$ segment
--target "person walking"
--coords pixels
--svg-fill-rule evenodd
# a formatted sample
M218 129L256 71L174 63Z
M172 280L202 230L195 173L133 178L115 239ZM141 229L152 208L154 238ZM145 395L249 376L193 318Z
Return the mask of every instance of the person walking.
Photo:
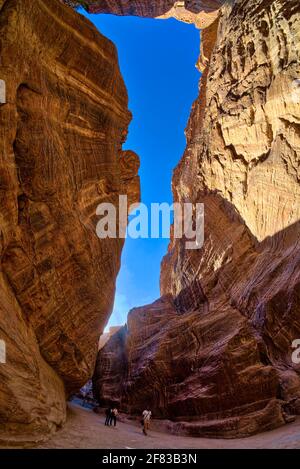
M107 426L110 425L111 416L112 410L110 407L108 407L105 412L106 417L105 421L105 425Z
M116 407L114 407L111 412L110 423L111 426L113 421L114 423L114 427L116 427L117 419L118 411Z
M149 429L151 417L152 414L150 410L145 409L142 414L143 430L144 435L145 435L149 434L147 432Z

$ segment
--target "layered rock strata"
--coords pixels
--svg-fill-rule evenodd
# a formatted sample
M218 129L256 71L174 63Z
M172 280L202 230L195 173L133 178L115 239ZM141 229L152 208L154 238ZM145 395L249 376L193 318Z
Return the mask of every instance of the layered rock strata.
M121 408L129 412L139 412L149 405L157 417L173 420L173 430L196 435L236 437L270 429L290 420L290 415L300 413L300 365L292 361L292 342L300 337L300 240L299 236L300 202L299 168L300 154L300 3L293 0L236 0L221 7L219 19L202 32L202 54L198 64L202 72L200 94L193 106L186 133L187 147L184 156L174 172L173 183L174 200L180 202L203 202L205 207L205 242L200 250L186 250L185 240L172 239L161 269L161 299L153 304L132 310L128 318L128 330L123 352L114 350L109 356L110 341L99 353L94 379L100 400L108 397L101 386L115 370L114 357L123 356L126 372L122 384L110 389L110 396L119 400ZM101 363L106 360L106 368L101 370Z
M0 167L1 263L0 286L0 339L6 343L6 363L0 365L0 440L5 443L37 441L60 426L65 420L65 397L80 388L92 376L99 337L108 319L114 301L115 281L120 265L122 239L100 240L96 234L96 208L102 201L117 204L119 194L128 194L129 201L139 201L138 157L132 152L123 152L122 147L131 117L127 107L127 92L119 70L117 54L114 45L99 33L89 21L57 0L0 0L0 78L6 83L6 103L0 104L1 144Z
M208 15L216 12L225 1L226 0L184 0L180 1L174 0L159 0L155 1L149 0L60 0L64 3L72 7L82 7L91 13L107 13L122 16L137 16L154 18L165 17L165 18L173 16L184 21L186 20L190 21L186 16L192 19L194 15Z
M107 0L91 0L77 1L61 0L65 3L75 7L81 6L90 13L108 13L123 16L137 16L164 19L175 18L181 21L189 23L194 23L198 28L202 28L206 27L216 19L220 7L226 0L187 0L183 1L169 0L162 0L158 1L148 0L119 0L115 1Z

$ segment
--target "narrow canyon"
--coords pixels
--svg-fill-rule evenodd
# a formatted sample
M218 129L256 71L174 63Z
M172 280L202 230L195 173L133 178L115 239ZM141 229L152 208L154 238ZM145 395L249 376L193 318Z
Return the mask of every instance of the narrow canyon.
M194 436L233 438L247 436L289 423L300 413L300 364L292 360L293 341L300 338L300 6L299 0L133 0L0 0L0 78L6 84L6 98L0 105L1 152L0 169L1 257L0 286L0 339L6 343L6 363L0 363L0 445L28 445L43 441L66 423L66 400L92 377L95 395L102 406L114 400L123 412L134 415L150 405L155 417L169 421L169 431ZM134 151L122 150L131 118L126 88L120 72L115 46L75 9L81 6L91 13L108 13L165 19L171 17L196 25L201 31L198 67L201 72L199 95L193 104L186 130L187 148L172 177L174 202L205 203L205 241L200 250L186 250L185 239L171 238L168 251L162 261L160 281L161 297L151 305L138 306L129 312L127 325L118 330L97 354L97 343L113 308L116 281L124 239L98 239L96 232L96 208L101 201L117 204L119 194L127 194L129 203L140 201L139 158Z

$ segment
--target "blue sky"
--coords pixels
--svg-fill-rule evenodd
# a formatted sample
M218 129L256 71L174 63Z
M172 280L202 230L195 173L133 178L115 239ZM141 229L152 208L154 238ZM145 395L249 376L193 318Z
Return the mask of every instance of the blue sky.
M151 202L165 202L172 203L171 182L172 172L182 156L185 146L185 137L184 133L193 100L197 97L199 74L195 67L199 52L199 31L192 25L184 24L173 19L159 20L130 17L119 17L111 15L90 15L84 13L104 35L111 39L117 46L121 71L127 87L129 98L129 108L133 114L133 120L130 126L127 141L123 148L133 150L139 155L141 162L140 173L142 197L142 202L150 206ZM121 268L117 281L117 289L113 313L107 326L125 324L129 310L133 307L150 303L160 296L159 285L160 262L167 249L168 239L134 239L127 238L123 252Z

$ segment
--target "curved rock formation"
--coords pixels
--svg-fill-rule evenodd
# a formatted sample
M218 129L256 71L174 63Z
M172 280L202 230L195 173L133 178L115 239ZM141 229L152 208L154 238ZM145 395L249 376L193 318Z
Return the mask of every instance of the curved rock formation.
M112 309L123 239L99 240L96 234L96 208L100 202L118 203L118 194L128 193L130 203L139 201L138 157L132 152L122 152L122 143L126 137L131 115L127 108L127 93L119 68L115 46L99 33L89 21L57 0L0 0L0 78L6 82L6 104L0 104L1 139L0 180L1 248L0 338L6 342L7 364L0 364L0 441L36 441L62 424L65 418L65 395L79 389L92 376L99 337Z
M127 358L126 349L127 327L123 326L114 333L111 336L104 346L101 346L100 350L106 349L104 353L99 361L97 366L98 374L93 376L93 384L94 396L98 401L101 406L119 405L121 401L124 388L123 386L126 381L127 375Z
M156 417L173 419L173 430L197 435L238 436L268 429L289 421L288 413L300 413L299 366L291 361L292 341L300 337L299 198L300 99L299 80L300 8L298 0L228 0L215 19L222 2L217 0L193 1L64 1L70 5L83 4L91 11L157 17L173 16L203 27L199 65L202 72L200 97L195 101L187 130L187 149L172 178L175 201L205 202L205 244L200 251L187 251L183 240L172 239L161 269L161 298L152 305L134 309L128 317L128 331L121 329L99 353L94 382L100 401L116 400L126 412L138 412L150 404ZM123 240L99 240L96 235L96 207L101 201L116 203L120 193L128 193L129 203L139 199L138 158L134 153L121 151L130 118L126 93L113 44L96 31L90 22L56 0L0 0L0 78L6 85L5 100L1 94L0 115L2 148L0 170L1 255L0 292L0 339L6 342L7 364L0 363L0 441L10 444L34 442L60 426L65 420L65 395L80 388L92 374L99 336L111 311Z
M299 235L300 203L299 169L300 153L300 4L293 0L236 0L221 7L219 19L202 32L202 54L199 64L202 74L200 95L194 104L186 133L188 148L174 173L173 182L174 201L203 202L205 207L205 241L202 250L190 251L185 248L185 240L171 239L169 250L162 263L161 290L163 297L152 305L133 310L128 316L128 335L125 346L127 366L127 374L121 389L116 388L116 395L124 411L139 412L149 404L157 417L174 420L173 430L198 435L234 437L247 435L272 428L290 420L290 414L300 413L300 366L292 362L292 341L300 337L300 239ZM100 383L115 366L113 362L101 371L101 361L120 356L120 352L107 356L108 345L99 352L94 381Z
M90 13L108 13L123 16L137 16L162 19L175 18L181 21L189 23L194 23L198 28L202 28L206 27L216 19L220 7L226 0L185 0L181 1L173 0L103 0L60 0L64 3L74 8L82 6Z

